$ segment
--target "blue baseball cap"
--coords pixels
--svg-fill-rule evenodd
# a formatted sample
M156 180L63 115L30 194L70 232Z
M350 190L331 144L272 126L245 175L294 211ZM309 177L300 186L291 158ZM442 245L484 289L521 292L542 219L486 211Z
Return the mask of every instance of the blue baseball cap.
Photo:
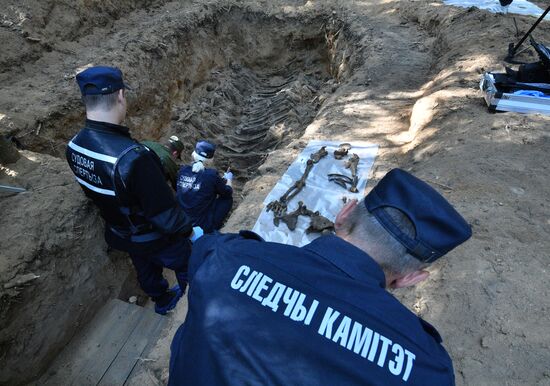
M365 198L364 202L368 211L374 215L382 226L397 240L404 246L411 255L423 262L430 263L436 260L471 237L471 228L465 220L451 205L445 198L429 185L405 171L398 169L393 169L383 177ZM388 207L395 208L405 214L414 225L416 233L413 238L404 233L384 209Z
M209 142L205 141L199 141L198 143L197 141L195 148L195 152L199 155L205 158L209 159L213 158L216 149L215 145Z
M110 94L124 88L129 89L129 87L123 82L123 78L121 70L115 67L99 66L91 67L77 74L76 79L81 91L82 95L101 95Z

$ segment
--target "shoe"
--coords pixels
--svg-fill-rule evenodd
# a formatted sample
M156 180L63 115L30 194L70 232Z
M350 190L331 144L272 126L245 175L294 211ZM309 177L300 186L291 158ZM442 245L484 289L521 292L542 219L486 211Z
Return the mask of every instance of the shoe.
M169 300L165 304L161 306L157 301L155 304L155 312L161 315L166 315L170 311L175 308L179 300L183 296L184 290L183 292L178 284L168 290L166 295L169 295Z

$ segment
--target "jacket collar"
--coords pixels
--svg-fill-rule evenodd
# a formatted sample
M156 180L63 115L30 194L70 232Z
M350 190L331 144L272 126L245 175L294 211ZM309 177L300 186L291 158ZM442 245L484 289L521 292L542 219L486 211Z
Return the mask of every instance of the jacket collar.
M124 126L111 123L86 119L85 126L87 129L95 130L113 132L119 134L130 137L129 128Z
M313 252L327 260L339 269L354 279L364 282L376 282L380 287L385 288L385 276L379 265L366 253L352 244L334 235L319 237L303 248Z

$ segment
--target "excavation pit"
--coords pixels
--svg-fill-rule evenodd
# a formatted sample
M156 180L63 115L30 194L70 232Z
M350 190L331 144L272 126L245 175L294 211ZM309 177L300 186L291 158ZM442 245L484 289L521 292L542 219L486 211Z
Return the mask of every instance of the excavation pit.
M208 139L218 146L215 166L221 170L231 167L236 177L237 192L263 161L269 152L300 136L315 116L325 97L336 89L337 82L350 75L346 63L352 55L342 32L342 23L330 18L316 18L304 23L303 18L281 20L260 14L235 10L215 15L211 20L186 34L166 43L166 57L154 51L149 59L155 58L168 76L156 79L157 85L151 90L158 90L153 97L148 89L136 95L139 99L130 109L129 116L139 116L135 132L139 138L165 138L173 134L185 139L184 160L188 160L195 140ZM130 50L142 50L135 45L130 45ZM177 57L173 60L167 59L173 55Z
M195 140L208 139L218 145L215 167L222 169L229 167L235 172L237 192L271 151L300 136L311 121L328 95L336 90L338 84L350 76L354 58L354 50L347 37L345 24L331 16L318 16L305 21L303 17L281 19L232 7L230 12L220 11L191 27L182 28L177 23L165 29L162 41L151 35L127 39L121 50L130 68L121 67L134 91L128 92L129 108L126 122L135 138L161 140L175 134L182 138L186 146L182 158L187 163ZM66 143L83 123L83 111L80 101L75 98L62 111L52 112L39 125L36 131L15 139L31 150L63 157Z

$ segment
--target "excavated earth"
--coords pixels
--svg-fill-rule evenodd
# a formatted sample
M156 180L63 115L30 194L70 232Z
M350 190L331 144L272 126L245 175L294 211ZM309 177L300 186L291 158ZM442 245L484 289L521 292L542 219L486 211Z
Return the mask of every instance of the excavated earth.
M473 226L473 238L430 268L431 278L415 288L394 293L410 308L437 327L453 359L458 385L548 385L550 356L548 276L550 241L550 157L549 118L541 115L489 114L477 88L481 72L502 69L508 42L517 40L512 16L445 6L440 1L310 1L288 0L132 1L0 0L0 134L12 142L0 144L0 184L26 188L25 194L0 193L0 385L36 383L62 349L109 298L138 294L133 271L125 255L108 250L103 240L101 219L77 186L64 159L65 144L80 129L84 115L74 77L84 67L101 64L120 66L131 86L127 124L135 138L163 140L175 133L185 140L184 162L188 162L194 141L205 138L218 143L217 168L231 167L236 176L236 202L224 231L250 230L262 209L262 201L309 139L368 141L381 146L367 189L394 166L404 168L424 179L445 195ZM182 301L146 362L147 366L129 384L162 384L166 381L170 339L185 317L187 301ZM550 24L544 21L534 34L537 39L550 45ZM519 31L526 31L535 18L516 16ZM534 62L534 53L527 49L521 58Z

